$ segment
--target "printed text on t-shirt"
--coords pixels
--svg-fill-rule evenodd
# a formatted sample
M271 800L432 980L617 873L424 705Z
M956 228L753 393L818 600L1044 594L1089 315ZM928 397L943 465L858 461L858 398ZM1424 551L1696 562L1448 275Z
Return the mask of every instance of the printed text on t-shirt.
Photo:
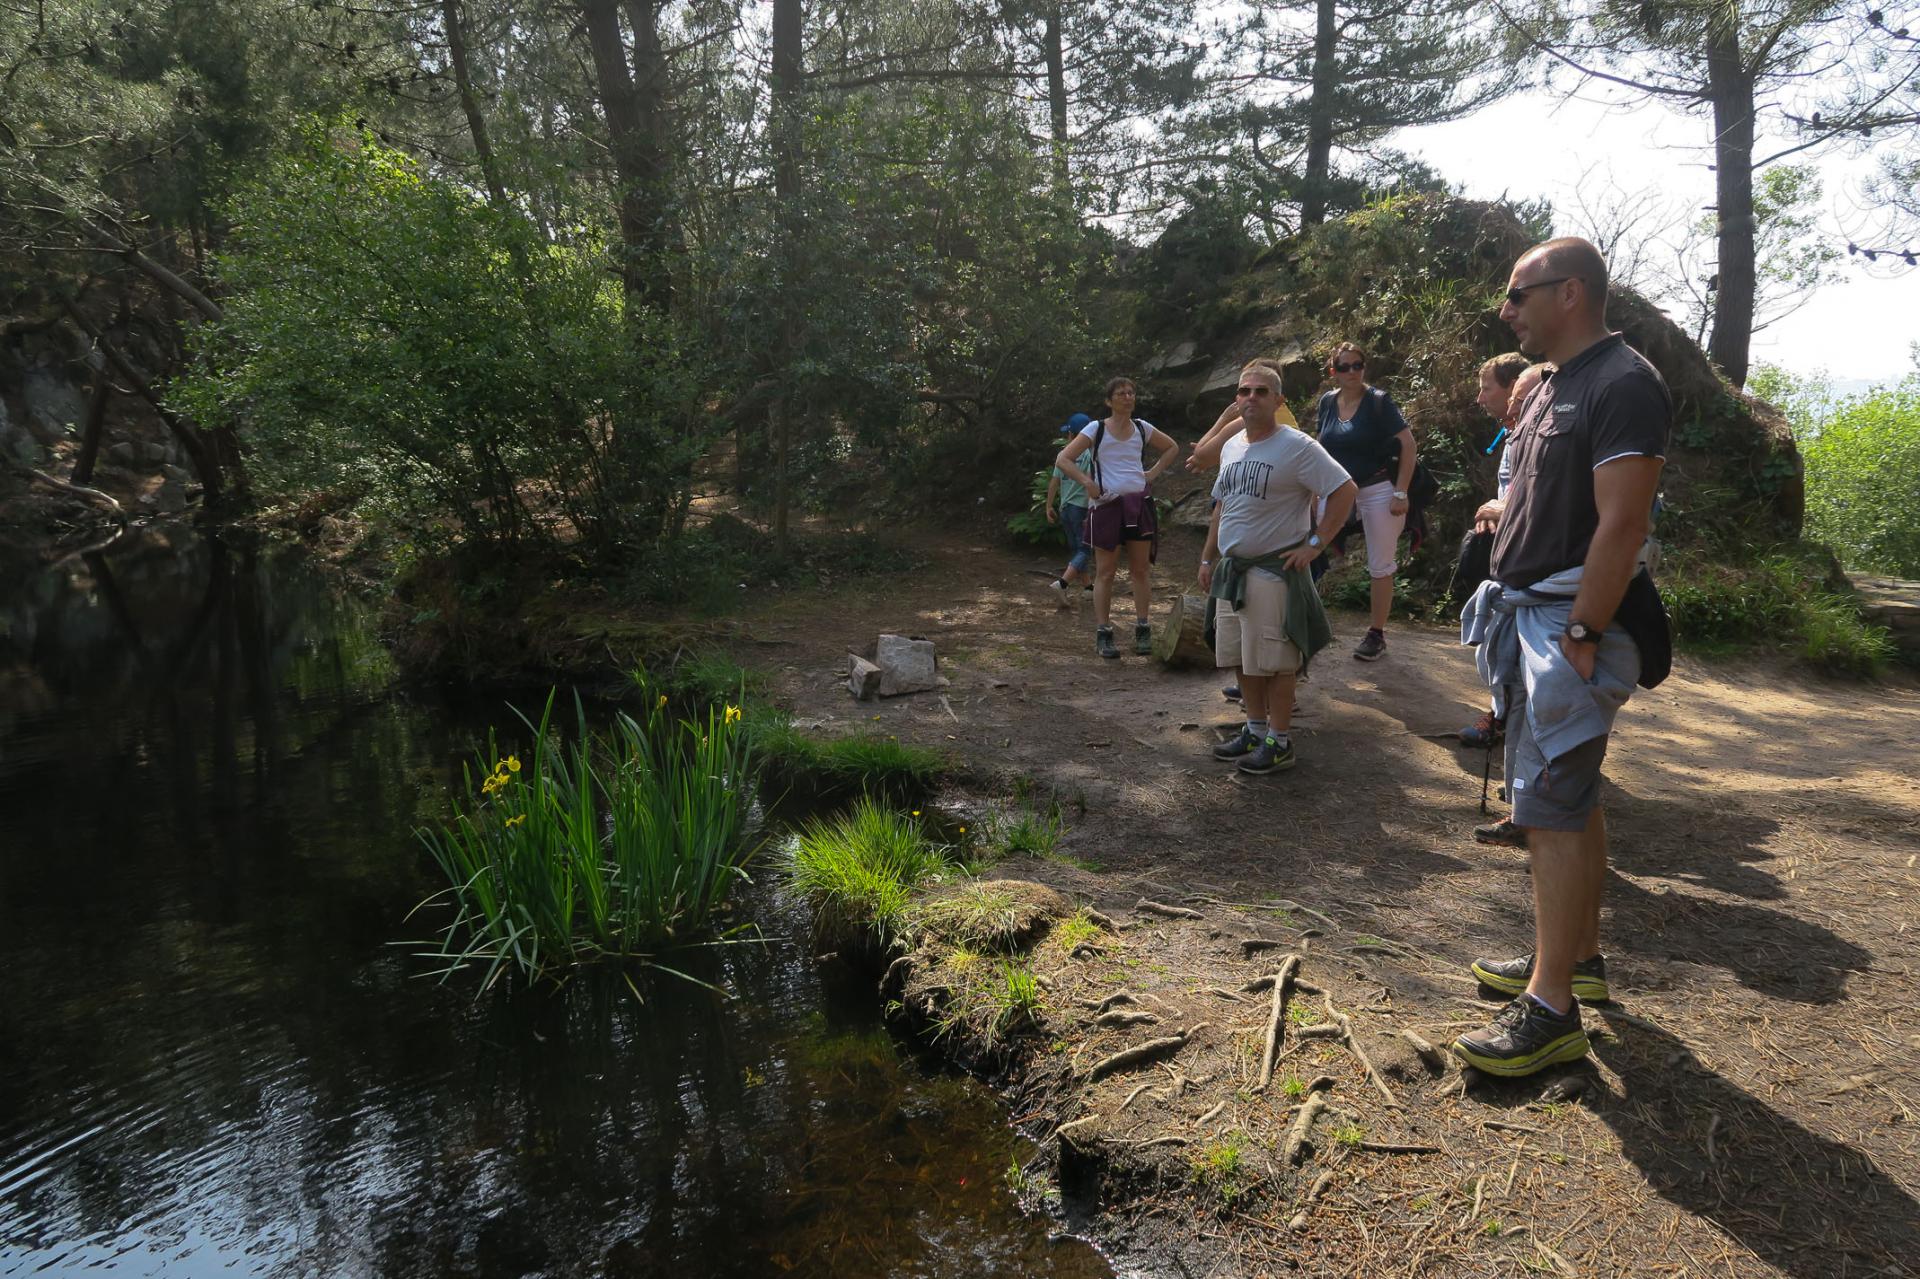
M1217 483L1216 492L1218 497L1245 496L1266 500L1269 479L1274 467L1268 462L1246 459L1226 467Z

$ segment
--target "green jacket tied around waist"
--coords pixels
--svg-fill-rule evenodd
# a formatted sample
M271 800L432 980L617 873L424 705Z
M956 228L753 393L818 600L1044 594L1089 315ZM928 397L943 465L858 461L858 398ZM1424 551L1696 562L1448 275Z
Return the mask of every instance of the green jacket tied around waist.
M1237 612L1245 606L1247 573L1257 568L1280 574L1287 586L1286 613L1283 623L1283 634L1301 653L1300 674L1305 675L1310 658L1332 641L1332 631L1311 576L1305 568L1287 568L1285 557L1301 543L1262 556L1246 558L1223 555L1214 563L1209 593L1214 598L1227 601Z

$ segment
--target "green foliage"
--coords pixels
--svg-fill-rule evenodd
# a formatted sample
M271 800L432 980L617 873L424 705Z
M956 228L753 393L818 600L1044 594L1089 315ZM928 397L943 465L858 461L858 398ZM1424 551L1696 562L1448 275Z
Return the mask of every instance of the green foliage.
M807 822L794 842L792 880L815 904L823 925L831 931L870 928L882 936L890 936L902 921L916 886L951 872L954 867L944 851L930 842L916 823L870 799L862 797L847 816L831 821L817 819Z
M473 963L486 964L488 984L512 968L533 979L562 977L569 968L602 957L641 957L700 938L743 875L754 847L746 837L751 752L734 707L714 708L699 720L671 720L662 701L638 718L617 714L611 734L593 732L577 699L575 732L564 741L551 723L551 695L525 762L491 748L466 775L468 794L456 799L451 824L418 833L447 877L454 915L430 956L444 962L443 976Z
M1829 544L1848 566L1902 577L1920 577L1920 374L1913 374L1897 385L1824 405L1824 416L1798 431L1806 477L1808 535Z
M1064 547L1066 543L1065 531L1061 524L1047 519L1047 495L1052 483L1052 466L1034 472L1029 488L1029 505L1007 519L1007 527L1015 540L1025 544L1047 547Z
M1865 624L1853 599L1834 590L1821 566L1804 556L1782 551L1756 557L1750 563L1738 564L1692 555L1669 556L1659 584L1670 615L1676 640L1683 647L1708 653L1751 644L1784 645L1821 670L1837 674L1870 675L1880 670L1893 654L1885 629Z
M370 508L409 534L424 534L449 517L465 539L505 543L544 535L541 508L557 508L587 542L608 550L634 531L657 536L678 500L671 473L687 460L677 434L696 384L679 337L652 316L623 313L620 292L604 271L605 246L589 234L567 243L539 240L526 225L367 136L315 127L300 149L272 164L232 202L238 231L216 263L230 300L224 320L200 331L204 365L176 391L176 402L205 421L240 419L255 450L255 476L275 492L329 489L361 495Z
M1085 907L1078 907L1072 915L1055 923L1050 934L1051 941L1063 951L1070 955L1082 945L1099 943L1105 930L1093 920Z
M803 794L818 802L853 795L889 796L900 800L927 793L948 766L947 758L935 750L900 743L894 738L868 734L822 739L795 728L789 716L771 707L757 706L750 711L750 732L768 784L776 796L784 792Z
M1000 856L1053 857L1064 829L1064 816L1057 801L1048 801L1044 806L1035 806L1030 797L1017 799L1011 806L997 806L989 812L984 822L984 842Z
M1254 1190L1258 1180L1247 1157L1247 1136L1236 1129L1221 1139L1209 1142L1192 1155L1189 1162L1190 1174L1193 1184L1218 1196L1223 1206L1232 1207Z

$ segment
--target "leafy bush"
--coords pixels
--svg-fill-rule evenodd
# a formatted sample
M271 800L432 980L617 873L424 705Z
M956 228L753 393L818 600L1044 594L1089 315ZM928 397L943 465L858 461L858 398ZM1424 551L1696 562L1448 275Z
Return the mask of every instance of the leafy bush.
M526 763L491 748L480 760L480 778L470 768L450 825L419 834L448 879L454 914L431 957L445 961L443 976L473 963L486 963L488 984L511 966L531 978L559 978L567 968L604 956L637 957L699 937L727 900L755 849L746 836L751 755L737 708L716 708L699 720L670 721L662 694L640 719L617 714L612 734L595 734L576 698L576 732L564 743L551 723L552 697L532 735L532 753Z
M1679 645L1709 652L1748 644L1785 642L1813 665L1832 673L1862 675L1876 672L1893 654L1885 629L1865 624L1852 597L1835 592L1818 565L1802 557L1780 551L1741 565L1680 556L1669 557L1660 585Z
M275 162L236 195L230 211L237 230L215 267L228 296L225 318L198 334L206 360L175 392L188 410L206 421L239 420L252 447L255 479L282 493L325 488L353 493L415 537L451 519L462 539L497 543L545 537L555 510L593 547L610 550L636 530L647 540L671 526L694 445L687 433L700 382L670 331L653 316L625 313L620 291L604 268L605 246L587 234L567 244L544 240L523 220L495 209L466 185L437 177L363 133L313 126L303 147Z
M1898 385L1831 405L1830 414L1804 434L1800 442L1805 465L1807 498L1806 522L1809 535L1829 544L1849 567L1908 577L1920 577L1920 374L1914 374Z
M1049 522L1046 515L1047 495L1052 479L1051 465L1035 472L1029 487L1030 506L1009 517L1006 526L1017 542L1044 547L1064 547L1066 543L1065 530L1058 522Z

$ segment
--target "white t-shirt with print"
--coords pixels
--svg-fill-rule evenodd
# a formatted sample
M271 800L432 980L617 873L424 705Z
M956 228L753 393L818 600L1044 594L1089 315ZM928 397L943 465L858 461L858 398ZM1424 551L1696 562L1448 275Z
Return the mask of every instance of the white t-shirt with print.
M1103 496L1097 506L1123 494L1143 492L1146 488L1145 471L1142 461L1143 450L1153 439L1155 427L1136 417L1133 421L1134 430L1123 440L1110 428L1099 441L1099 455L1097 467L1091 462L1092 448L1080 456L1081 466L1098 482ZM1100 423L1096 421L1082 428L1080 434L1093 441L1099 431Z
M1244 452L1236 457L1223 448L1221 469L1211 493L1221 503L1219 545L1220 553L1246 559L1270 554L1303 541L1311 533L1314 502L1349 481L1348 473L1317 441L1299 431L1281 427L1265 440L1246 442Z

